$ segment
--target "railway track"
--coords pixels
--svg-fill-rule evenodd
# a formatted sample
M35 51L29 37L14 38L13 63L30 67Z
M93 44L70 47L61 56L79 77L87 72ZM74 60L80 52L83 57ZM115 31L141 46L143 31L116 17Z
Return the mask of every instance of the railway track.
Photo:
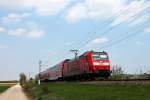
M89 84L104 85L150 85L150 79L135 79L121 80L114 80L110 79L112 80L108 79L110 80L94 80L90 81L92 80L82 81L56 81L44 82L47 83L51 83L49 82L61 84L65 83L69 83L84 84Z
M129 79L127 80L102 80L90 81L86 81L80 82L78 83L85 84L95 84L108 85L150 85L150 79Z

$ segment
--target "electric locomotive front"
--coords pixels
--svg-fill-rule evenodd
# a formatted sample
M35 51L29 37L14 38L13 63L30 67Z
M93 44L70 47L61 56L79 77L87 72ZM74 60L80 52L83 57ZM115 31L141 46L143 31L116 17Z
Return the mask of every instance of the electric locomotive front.
M109 77L111 73L110 70L110 64L108 55L105 51L101 52L97 52L91 51L90 54L91 59L91 63L90 63L92 68L91 68L94 75L94 76L98 76L99 78L99 76L104 77Z

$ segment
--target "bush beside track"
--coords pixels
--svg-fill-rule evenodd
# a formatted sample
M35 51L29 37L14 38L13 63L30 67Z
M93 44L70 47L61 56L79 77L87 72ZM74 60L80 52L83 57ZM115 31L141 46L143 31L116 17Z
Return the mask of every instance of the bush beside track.
M24 89L27 94L35 100L149 100L150 96L150 85L129 85L130 84L125 85L117 84L109 85L105 85L99 84L101 85L95 84L79 84L75 82L56 82L42 83L40 87L36 84L32 82L26 84L24 88Z

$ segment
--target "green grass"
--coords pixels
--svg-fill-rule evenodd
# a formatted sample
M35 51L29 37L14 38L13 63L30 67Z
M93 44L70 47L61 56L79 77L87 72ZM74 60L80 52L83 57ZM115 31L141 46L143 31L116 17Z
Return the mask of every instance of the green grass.
M28 94L30 96L34 98L34 100L150 100L150 86L146 85L139 85L141 86L133 85L97 85L93 85L69 83L50 83L46 84L43 84L40 86L35 85L31 84L26 87L26 91Z
M10 86L0 86L0 93L1 93L8 89Z

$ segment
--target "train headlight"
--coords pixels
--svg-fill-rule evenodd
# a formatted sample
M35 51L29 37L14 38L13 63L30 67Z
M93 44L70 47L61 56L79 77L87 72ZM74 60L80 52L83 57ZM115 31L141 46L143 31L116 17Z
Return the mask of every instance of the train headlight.
M100 65L100 63L98 62L94 62L93 65Z
M104 62L103 65L111 65L107 62Z

